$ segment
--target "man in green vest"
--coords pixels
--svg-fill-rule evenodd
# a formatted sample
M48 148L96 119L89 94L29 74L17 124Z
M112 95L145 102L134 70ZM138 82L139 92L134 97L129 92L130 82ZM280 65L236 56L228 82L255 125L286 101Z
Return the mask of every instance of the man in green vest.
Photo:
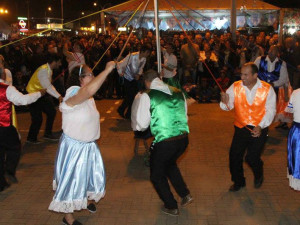
M187 122L187 108L185 98L181 90L167 85L160 80L157 72L153 70L149 70L144 75L145 85L148 90L142 94L132 109L132 130L143 131L150 127L154 140L151 146L150 155L150 178L159 196L164 203L163 212L169 215L178 216L179 214L177 203L170 189L168 181L169 180L180 197L182 198L181 205L184 206L192 202L193 199L184 181L180 171L176 163L177 159L184 153L188 145L188 138L189 128Z

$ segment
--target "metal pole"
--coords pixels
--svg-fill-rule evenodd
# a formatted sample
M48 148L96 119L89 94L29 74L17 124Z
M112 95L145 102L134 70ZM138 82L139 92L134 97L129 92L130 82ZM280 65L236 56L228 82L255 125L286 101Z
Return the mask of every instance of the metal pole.
M283 22L285 11L286 10L281 8L280 10L279 23L279 43L282 44L283 40Z
M101 29L103 30L100 32L106 34L105 27L105 16L103 11L102 11L101 11L100 15L101 19ZM103 7L102 7L102 10L105 8Z
M28 30L30 30L30 17L29 4L29 0L26 1L27 5L27 11L28 25Z
M161 71L161 53L160 36L159 30L158 17L159 12L158 7L158 0L154 0L154 5L155 19L156 35L156 39L157 55L158 69L158 73L162 72Z
M232 36L233 41L236 41L236 18L237 20L236 13L236 0L231 0L231 24L230 28Z
M63 6L63 0L61 0L61 21L63 25L63 19L64 21L63 17L64 19Z

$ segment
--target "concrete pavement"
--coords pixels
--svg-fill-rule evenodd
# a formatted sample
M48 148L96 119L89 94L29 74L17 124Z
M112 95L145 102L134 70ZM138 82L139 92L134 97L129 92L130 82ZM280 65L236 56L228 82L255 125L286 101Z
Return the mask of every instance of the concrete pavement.
M96 101L101 115L101 137L99 144L106 168L107 179L106 196L97 205L97 213L91 214L85 210L75 213L75 217L86 225L230 225L293 225L300 224L300 193L289 188L286 176L286 151L287 131L278 131L271 126L268 142L263 155L265 174L265 181L260 189L253 189L253 175L249 167L245 163L244 165L247 186L238 193L231 193L227 190L231 184L228 166L228 154L233 132L233 114L229 112L224 112L219 109L218 104L195 104L189 107L190 143L186 154L181 158L179 165L188 186L194 198L194 202L185 208L180 208L180 217L171 217L160 212L161 203L149 180L149 168L144 165L143 158L144 149L141 142L139 156L134 156L134 140L129 121L121 119L115 111L121 101L113 100ZM12 186L0 194L0 225L52 225L61 224L62 214L54 213L47 210L53 196L52 185L53 168L57 145L57 142L45 142L39 145L24 145L23 154L17 173L19 183ZM30 121L29 113L18 114L19 126L23 143L26 138ZM61 124L61 116L58 112L53 130L60 130Z

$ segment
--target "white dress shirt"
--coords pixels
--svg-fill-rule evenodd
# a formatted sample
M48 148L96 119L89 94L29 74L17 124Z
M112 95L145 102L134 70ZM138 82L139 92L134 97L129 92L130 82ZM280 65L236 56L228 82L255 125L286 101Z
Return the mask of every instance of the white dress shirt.
M36 92L29 94L24 95L15 88L15 87L11 85L7 87L6 91L6 95L7 99L15 105L26 105L30 104L34 102L39 98L41 97L41 93L40 92ZM1 84L2 83L5 83L4 80L0 79Z
M10 70L5 68L4 71L5 69L6 79L4 83L9 84L7 85L12 85L13 84L12 75Z
M166 50L164 49L163 49L164 63L165 67L166 66L173 70L171 71L165 68L163 68L163 77L166 78L171 78L175 76L176 74L177 64L177 60L176 56L172 53L173 54L168 54Z
M68 88L65 96L62 103L60 104L59 108L62 113L62 128L64 133L68 136L76 140L86 142L90 142L99 139L100 135L100 115L97 109L93 97L79 104L72 107L67 105L65 102L71 97L77 94L80 88L81 87L75 86L71 86L73 87Z
M272 122L276 113L276 95L273 88L271 87L268 94L265 106L265 110L266 110L265 114L259 125L262 129L268 127ZM250 105L252 105L255 97L256 95L257 89L262 87L262 83L258 78L257 81L253 88L250 91L245 85L241 84L245 90L247 100ZM226 92L229 96L229 102L227 105L222 102L220 102L220 108L226 111L230 110L234 108L234 98L235 100L234 91L234 84L232 84L227 90ZM254 125L252 124L246 124L249 125ZM229 109L227 107L228 105Z
M140 59L139 54L141 53L137 52L136 52L128 54L122 61L121 61L117 63L117 70L120 75L123 74L124 74L124 78L128 80L129 81L131 81L135 79L134 75L140 75L143 73L143 69L145 65L146 61L146 57L145 59L144 57Z
M287 69L286 62L282 60L282 63L280 71L280 75L278 80L273 82L274 86L275 87L279 87L284 85L288 83L289 82L288 73ZM272 63L269 57L267 55L266 59L267 63L267 68L268 72L273 72L275 69L275 65L278 60L279 62L278 56ZM257 66L259 68L260 66L261 56L257 58L256 59L254 62Z
M300 123L300 89L295 89L297 90L294 90L290 98L288 105L285 110L285 111L289 113L293 113L294 118L293 120L298 123Z
M147 129L149 127L151 119L150 106L150 98L148 94L146 93L138 93L136 96L132 106L131 113L131 126L134 131L143 131ZM172 95L172 94L167 84L166 84L158 78L155 78L152 82L150 86L150 89L158 90L167 94ZM185 105L186 115L187 117L187 106L185 101Z
M38 78L42 87L45 89L46 89L47 93L56 98L59 98L61 96L57 91L53 85L51 83L52 71L49 65L50 64L47 64L48 68L46 69L41 69L38 73Z

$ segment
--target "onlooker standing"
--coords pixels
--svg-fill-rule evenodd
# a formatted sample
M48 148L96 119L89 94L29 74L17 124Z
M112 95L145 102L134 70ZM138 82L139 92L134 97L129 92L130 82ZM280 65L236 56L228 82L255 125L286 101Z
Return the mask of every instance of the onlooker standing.
M294 39L290 37L289 37L285 39L284 43L284 47L283 51L281 55L281 58L285 61L287 65L287 69L290 83L293 89L297 89L299 84L297 84L296 71L297 73L297 65L300 65L300 61L299 56L300 58L300 54L298 51L297 53L297 48L296 48Z
M199 56L199 47L198 45L193 43L189 40L187 44L182 45L181 49L180 54L181 59L183 68L183 85L185 84L188 79L188 77L192 78L194 84L196 83L197 69L198 62Z
M181 88L179 83L178 78L174 77L176 76L177 63L177 59L175 55L173 54L174 52L174 46L170 44L167 44L163 50L164 62L162 65L162 75L164 82L165 82L170 85L179 88Z

